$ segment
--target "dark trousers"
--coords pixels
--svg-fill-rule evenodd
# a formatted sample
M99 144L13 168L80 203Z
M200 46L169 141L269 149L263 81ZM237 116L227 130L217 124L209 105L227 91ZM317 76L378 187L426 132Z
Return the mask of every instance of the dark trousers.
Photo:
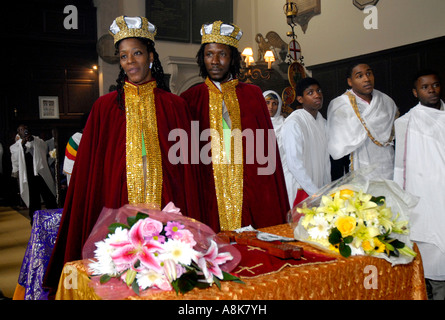
M48 187L43 178L39 175L35 176L33 166L33 158L29 152L25 152L25 161L26 165L28 182L29 192L29 216L31 220L31 225L33 222L33 218L34 212L41 209L41 205L42 199L47 209L54 209L58 208L56 198Z
M44 204L47 209L57 209L57 202L55 197L47 185L44 180L40 175L34 176L31 171L31 175L28 174L29 200L29 215L31 219L31 223L32 225L34 212L41 209L41 200L43 199Z

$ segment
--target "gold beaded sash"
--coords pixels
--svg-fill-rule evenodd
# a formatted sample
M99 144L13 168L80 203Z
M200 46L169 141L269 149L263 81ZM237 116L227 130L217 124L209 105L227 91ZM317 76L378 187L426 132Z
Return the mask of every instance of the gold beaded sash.
M223 231L237 229L241 227L241 221L243 198L243 157L242 134L240 110L238 99L236 93L236 87L238 83L236 79L222 84L222 93L207 77L206 82L209 89L209 108L211 137L212 161L219 215L220 227ZM232 123L232 131L230 147L230 154L225 149L223 127L222 106L224 100Z
M127 82L124 84L125 96L126 120L126 156L128 199L130 204L146 203L158 205L159 209L161 205L162 189L162 161L159 141L154 93L153 91L156 86L156 81L152 81L145 84L137 86ZM144 140L147 155L145 169L142 156L142 142ZM144 137L142 140L142 133Z
M374 144L375 144L380 147L385 147L390 145L394 138L394 134L395 134L394 128L393 127L392 133L388 141L383 143L374 138L368 128L365 121L364 120L361 116L360 111L359 111L355 96L350 92L346 92L347 97L348 96L351 103L353 109L356 115L360 121L366 131L368 136Z

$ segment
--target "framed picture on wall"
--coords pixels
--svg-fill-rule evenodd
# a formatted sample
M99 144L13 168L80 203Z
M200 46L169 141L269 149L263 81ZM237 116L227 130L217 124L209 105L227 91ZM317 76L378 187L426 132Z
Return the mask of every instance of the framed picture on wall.
M146 18L157 27L157 33L155 37L156 40L164 40L176 42L184 42L189 43L191 39L190 28L190 0L165 0L161 1L157 0L146 0Z
M195 43L197 44L201 42L201 37L200 32L202 24L220 20L229 23L233 23L233 0L161 0L146 0L146 18L157 27L157 31L156 40L163 40L176 42Z
M40 119L59 119L59 109L58 96L39 96L39 113Z
M221 20L227 23L233 23L233 0L214 0L210 1L206 0L192 0L191 9L192 43L198 44L201 43L201 35L200 33L202 25L207 23L211 23L217 20Z

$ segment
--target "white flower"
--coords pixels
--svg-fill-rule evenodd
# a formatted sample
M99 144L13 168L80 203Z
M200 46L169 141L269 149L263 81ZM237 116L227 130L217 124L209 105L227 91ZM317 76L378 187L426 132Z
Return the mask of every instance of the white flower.
M119 228L116 228L114 234L109 235L107 239L105 239L105 242L110 243L108 244L118 245L121 243L127 242L128 240L128 229L125 229L121 227L117 227Z
M92 262L89 266L90 270L96 275L101 274L117 275L118 271L112 259L112 254L119 246L122 243L128 242L128 230L120 227L115 229L115 233L108 236L105 240L95 243L96 247L95 254L95 258L97 261Z
M330 225L322 214L316 214L311 222L313 226L313 227L308 229L308 232L311 238L316 239L326 239L329 235L329 233Z
M115 248L105 241L102 241L95 243L96 247L95 253L95 257L97 260L89 265L90 270L96 275L100 274L104 274L115 275L117 272L115 266L111 257L111 255Z
M143 290L155 286L163 290L171 290L171 287L165 275L161 273L159 273L151 269L143 269L143 270L137 273L136 275L136 279L137 283L141 288Z
M165 260L170 259L176 263L180 263L184 265L190 265L193 259L197 254L195 250L189 245L191 244L178 240L169 240L163 245L164 253L161 254L161 260Z

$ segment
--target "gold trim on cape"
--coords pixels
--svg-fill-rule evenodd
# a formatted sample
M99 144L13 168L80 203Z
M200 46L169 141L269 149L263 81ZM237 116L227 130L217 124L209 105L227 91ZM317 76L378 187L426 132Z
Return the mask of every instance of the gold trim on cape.
M156 87L156 81L151 81L145 84L136 85L126 82L124 86L125 96L126 124L126 156L128 199L130 204L146 203L158 205L159 209L161 205L162 189L162 161L158 133L154 91ZM146 152L146 164L144 167L144 161L142 155L142 133L144 137Z
M237 79L226 82L221 84L222 92L217 88L208 77L205 82L209 89L209 112L211 135L212 162L219 216L220 227L222 231L239 229L241 227L242 219L243 189L243 156L242 135L241 120L239 102L236 93ZM223 119L222 109L224 100L232 123L231 148L229 155L224 148Z

